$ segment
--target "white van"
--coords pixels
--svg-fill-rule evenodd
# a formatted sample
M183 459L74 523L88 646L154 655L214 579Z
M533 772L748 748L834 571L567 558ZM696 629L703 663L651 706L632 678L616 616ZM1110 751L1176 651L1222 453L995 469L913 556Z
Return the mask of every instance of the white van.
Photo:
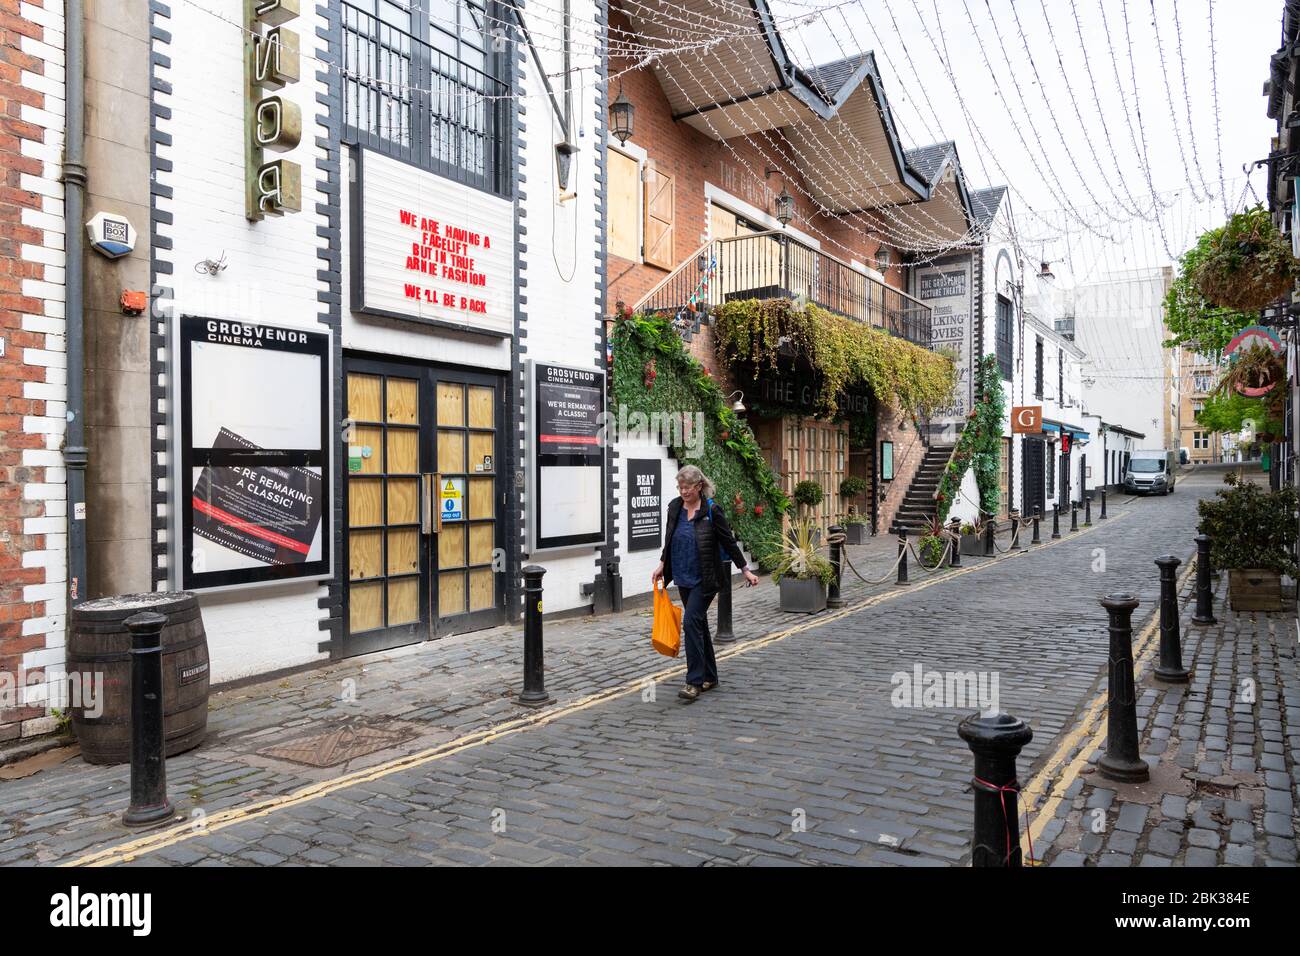
M1159 493L1163 495L1173 492L1175 487L1176 454L1173 450L1139 450L1132 453L1127 465L1123 479L1123 486L1126 491L1137 494Z

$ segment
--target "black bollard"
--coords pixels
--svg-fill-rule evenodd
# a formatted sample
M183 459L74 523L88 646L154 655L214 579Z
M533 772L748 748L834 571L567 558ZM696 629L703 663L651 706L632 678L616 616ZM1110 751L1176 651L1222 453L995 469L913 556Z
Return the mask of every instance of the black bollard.
M720 574L717 611L717 626L713 642L725 644L735 642L733 627L732 601L733 583L732 566L729 559L724 558L720 562Z
M950 522L949 529L952 536L949 563L951 568L958 568L962 565L960 560L961 544L960 519L953 517Z
M534 565L523 568L525 605L524 662L524 689L516 701L523 706L538 707L553 702L554 698L547 694L544 683L543 635L542 612L542 578L547 569Z
M1092 492L1085 492L1084 502L1085 510L1085 514L1084 527L1092 527L1091 510Z
M1031 545L1036 545L1041 544L1040 532L1041 506L1036 505L1033 517L1033 530L1032 534Z
M141 611L127 618L124 623L133 636L130 653L131 727L130 804L122 819L126 826L144 826L173 817L174 808L167 796L164 738L162 654L161 632L168 620L164 615L155 612Z
M841 596L842 550L842 545L845 534L844 529L838 525L831 525L828 530L830 541L830 560L834 573L833 578L828 588L827 607L832 608L842 607L844 602Z
M994 556L995 552L994 541L994 536L996 528L996 518L990 514L985 517L984 538L984 556L989 557Z
M1016 773L1016 760L1021 750L1033 737L1031 729L1021 721L1005 713L987 717L976 714L961 720L957 731L974 754L974 772L972 780L974 795L974 826L971 844L971 867L1018 867L1022 865L1018 801L1020 789Z
M1210 539L1208 535L1198 534L1195 539L1197 546L1197 564L1196 605L1192 623L1197 624L1217 624L1214 616L1211 583Z
M908 584L907 534L906 529L898 526L899 553L900 559L898 565L896 584Z
M1059 502L1053 502L1053 515L1052 532L1051 537L1053 540L1061 538L1059 522Z
M1018 510L1012 509L1010 515L1012 534L1010 550L1016 551L1020 550L1019 538L1020 530L1020 515Z
M1099 518L1101 520L1107 519L1106 489L1103 486L1100 490L1101 496L1101 506Z
M1071 523L1070 532L1078 532L1078 501L1071 501Z
M1176 570L1182 561L1172 554L1154 559L1160 571L1161 593L1160 618L1160 642L1159 663L1154 671L1156 678L1169 683L1188 683L1189 671L1182 665L1177 593Z
M1140 758L1137 726L1131 617L1132 613L1139 605L1139 601L1127 593L1111 594L1101 600L1109 615L1109 645L1107 750L1098 763L1099 773L1109 779L1124 782L1146 782L1149 778L1149 766Z

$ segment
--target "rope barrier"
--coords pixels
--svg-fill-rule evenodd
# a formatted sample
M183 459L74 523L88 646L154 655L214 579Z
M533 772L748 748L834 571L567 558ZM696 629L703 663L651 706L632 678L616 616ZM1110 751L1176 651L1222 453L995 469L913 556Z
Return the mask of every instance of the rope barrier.
M938 564L932 567L927 566L913 544L909 541L907 546L916 559L917 566L923 571L928 574L934 574L944 569L946 561L949 557L952 546L951 539L945 545Z

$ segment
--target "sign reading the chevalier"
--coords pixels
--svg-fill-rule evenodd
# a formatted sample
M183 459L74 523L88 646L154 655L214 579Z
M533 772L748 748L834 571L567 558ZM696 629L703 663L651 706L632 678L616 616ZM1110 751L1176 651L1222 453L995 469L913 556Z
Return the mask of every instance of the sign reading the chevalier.
M184 551L179 584L186 590L329 574L328 373L330 335L304 330L184 316L180 321L178 444L180 461L177 484L178 535Z
M351 201L353 251L352 310L507 336L513 333L513 206L509 202L369 150L357 149Z
M255 222L269 215L278 216L287 211L296 212L301 209L301 170L299 164L285 159L266 162L264 151L287 152L297 147L302 137L301 108L289 98L272 94L300 79L299 35L283 25L298 17L300 0L244 0L245 118L245 180L246 218Z
M529 433L530 487L527 499L532 505L528 523L532 551L600 542L604 540L606 499L604 484L605 449L602 440L605 380L603 371L584 369L529 361Z
M662 462L657 459L642 460L634 459L628 461L628 551L657 550L662 546Z

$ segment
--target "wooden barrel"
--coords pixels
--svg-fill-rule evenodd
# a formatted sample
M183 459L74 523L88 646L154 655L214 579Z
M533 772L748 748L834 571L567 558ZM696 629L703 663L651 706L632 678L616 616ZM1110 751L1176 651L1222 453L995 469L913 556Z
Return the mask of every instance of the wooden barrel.
M71 722L84 758L92 764L116 764L130 761L130 650L133 638L123 621L142 610L164 614L168 621L161 634L165 755L170 757L200 745L206 733L209 689L209 654L201 614L195 594L184 592L157 592L103 598L78 604L72 610L66 664L70 681L79 681L79 687L101 686L97 701L77 691L77 684L69 687ZM98 675L102 685L92 685Z

